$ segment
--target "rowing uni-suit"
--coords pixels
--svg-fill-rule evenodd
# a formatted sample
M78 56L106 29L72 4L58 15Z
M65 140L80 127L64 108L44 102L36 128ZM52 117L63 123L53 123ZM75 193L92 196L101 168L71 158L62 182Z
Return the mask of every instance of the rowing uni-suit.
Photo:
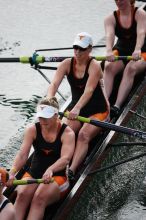
M81 116L86 117L91 117L91 116L98 119L99 120L106 120L108 116L108 109L105 97L102 89L103 83L104 82L100 81L97 86L93 93L93 94L88 103L81 109L80 114ZM77 78L74 72L75 59L73 57L71 60L70 72L67 76L68 81L71 87L72 99L72 100L68 108L69 111L74 107L84 92L87 81L89 76L88 72L89 66L93 58L90 58L87 64L83 78Z
M33 142L34 152L30 168L27 173L23 176L23 178L25 177L42 178L42 176L48 167L55 163L60 157L61 153L62 142L61 141L61 137L64 131L67 126L66 124L61 124L60 122L60 125L58 129L58 133L57 137L55 141L51 143L46 141L43 137L42 135L40 123L38 122L35 124L37 133L36 138ZM56 182L58 185L62 196L68 191L69 187L69 183L66 176L65 171L65 170L57 172L56 172L53 177L53 178Z
M0 212L5 208L8 203L10 203L10 201L5 197L3 197L3 199L0 204Z
M128 56L133 54L136 44L137 34L137 23L135 19L135 15L138 8L136 7L131 7L132 13L132 17L131 26L128 28L123 28L120 22L120 14L119 10L113 12L115 19L116 23L115 30L115 35L116 35L118 39L114 47L113 46L114 53L115 55L120 56ZM146 57L146 37L143 46L141 50L142 53L141 56ZM127 62L126 60L125 65Z

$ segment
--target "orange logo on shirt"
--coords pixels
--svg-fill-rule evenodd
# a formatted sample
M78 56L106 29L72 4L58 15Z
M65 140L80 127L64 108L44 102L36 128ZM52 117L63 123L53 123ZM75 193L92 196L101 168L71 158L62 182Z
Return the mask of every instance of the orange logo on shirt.
M51 150L43 149L41 150L47 155L51 154L53 152L52 148Z

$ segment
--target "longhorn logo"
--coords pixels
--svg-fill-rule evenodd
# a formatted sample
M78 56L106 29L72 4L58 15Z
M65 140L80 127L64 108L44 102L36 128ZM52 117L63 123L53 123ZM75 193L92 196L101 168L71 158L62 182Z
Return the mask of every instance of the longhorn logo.
M79 36L80 40L81 40L86 36L81 35Z

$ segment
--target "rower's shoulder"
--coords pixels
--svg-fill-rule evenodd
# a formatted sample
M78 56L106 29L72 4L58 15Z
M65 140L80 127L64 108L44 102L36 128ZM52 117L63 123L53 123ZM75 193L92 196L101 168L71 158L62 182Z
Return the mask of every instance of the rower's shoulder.
M141 8L137 8L136 12L136 16L140 17L141 18L144 17L145 19L146 15L146 11L142 8L140 7ZM143 17L141 17L141 16L142 16Z
M34 123L30 123L26 126L25 130L25 134L29 133L34 134L36 133L36 125Z
M58 68L64 68L62 69L70 67L71 62L71 58L67 58L61 62L58 66Z
M113 13L111 13L106 16L105 15L104 22L114 21L113 20L115 19L114 12L113 10Z

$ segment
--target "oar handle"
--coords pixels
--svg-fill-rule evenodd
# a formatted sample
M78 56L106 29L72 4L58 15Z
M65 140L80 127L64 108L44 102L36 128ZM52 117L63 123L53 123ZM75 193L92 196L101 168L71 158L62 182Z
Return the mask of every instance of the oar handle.
M133 60L133 57L131 56L115 56L115 61L121 60L130 61L128 60ZM107 59L107 57L105 56L95 56L94 58L98 61L106 61Z
M13 181L12 185L17 186L18 185L22 185L35 184L39 184L44 183L44 180L42 179L26 179L28 180L24 179L20 179L22 180L13 180ZM52 177L51 180L47 183L50 183L54 181L54 180Z

